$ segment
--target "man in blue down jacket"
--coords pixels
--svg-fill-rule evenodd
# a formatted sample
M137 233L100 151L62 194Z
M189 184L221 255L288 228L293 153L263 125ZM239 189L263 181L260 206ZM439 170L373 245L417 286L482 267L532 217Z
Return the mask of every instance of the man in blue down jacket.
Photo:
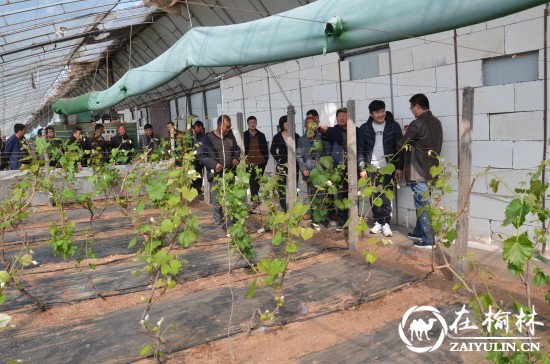
M25 125L18 123L14 125L14 134L8 138L3 152L8 160L10 170L19 170L22 163L22 159L28 156L28 150L25 149L26 147L24 135L25 133Z
M391 112L385 110L385 103L380 100L374 100L369 105L369 112L370 116L367 122L360 127L357 138L358 152L357 150L360 176L366 178L370 177L373 185L381 185L385 189L392 188L394 179L398 181L401 177L404 163L404 153L398 149L398 145L403 136L400 125L395 121ZM386 237L392 236L390 225L392 214L392 203L387 197L385 193L378 192L371 195L371 202L374 224L370 231L374 234L382 233ZM379 173L379 169L386 166L389 162L395 166L395 171L394 175L383 175ZM369 173L365 170L370 166L376 166L378 172L371 172ZM373 201L379 197L382 201L381 206L376 206Z

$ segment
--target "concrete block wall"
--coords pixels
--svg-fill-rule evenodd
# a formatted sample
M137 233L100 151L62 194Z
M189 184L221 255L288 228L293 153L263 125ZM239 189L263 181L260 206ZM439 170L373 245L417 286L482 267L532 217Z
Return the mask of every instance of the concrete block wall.
M269 141L276 132L279 117L285 114L287 105L294 104L296 111L296 131L303 135L303 119L307 110L314 108L319 111L321 123L333 125L337 108L350 100L356 100L357 121L359 125L368 119L368 104L374 99L383 99L402 127L414 119L409 109L409 97L416 93L423 92L430 98L432 111L442 122L444 129L443 158L455 168L458 161L457 110L460 118L462 110L462 89L467 86L475 87L472 154L472 176L478 175L490 165L496 174L513 187L542 160L544 142L543 129L544 96L543 73L543 16L544 6L487 22L457 29L458 57L458 108L456 100L456 70L452 31L389 43L389 52L380 54L378 60L379 75L368 79L350 80L350 68L359 66L344 58L340 63L336 53L287 61L225 80L223 88L224 108L231 116L239 112L258 116L258 128L265 132ZM499 226L503 219L506 200L503 193L493 194L488 186L492 177L484 175L478 179L473 191L470 219L471 238L486 243L499 243ZM539 50L539 79L534 81L490 86L483 86L483 60ZM404 226L413 226L416 218L410 189L404 185L397 193L397 223ZM444 203L449 206L456 203L456 194L447 197Z

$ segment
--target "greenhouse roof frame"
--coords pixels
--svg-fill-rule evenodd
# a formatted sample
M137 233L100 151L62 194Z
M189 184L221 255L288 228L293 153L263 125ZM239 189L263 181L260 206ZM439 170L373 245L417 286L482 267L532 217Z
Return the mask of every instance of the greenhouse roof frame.
M254 0L92 0L0 0L0 121L0 131L3 138L12 135L14 123L26 124L31 128L48 124L53 119L52 102L62 97L73 97L90 91L106 89L129 69L144 65L167 50L193 26L217 26L248 22L311 3L311 0L282 0L276 1ZM222 73L229 77L260 67L256 65L217 69L203 68L186 72L167 84L149 93L130 98L118 105L117 109L138 108L217 86L215 76Z

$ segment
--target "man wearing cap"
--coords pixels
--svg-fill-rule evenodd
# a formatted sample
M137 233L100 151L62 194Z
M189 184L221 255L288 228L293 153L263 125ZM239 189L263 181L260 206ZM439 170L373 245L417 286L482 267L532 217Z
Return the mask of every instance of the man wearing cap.
M268 143L264 134L257 129L257 118L254 116L248 116L247 121L248 128L244 133L245 157L246 155L248 166L248 170L250 174L250 185L251 201L250 209L254 210L260 203L258 195L260 186L259 181L263 175L269 158L269 150Z

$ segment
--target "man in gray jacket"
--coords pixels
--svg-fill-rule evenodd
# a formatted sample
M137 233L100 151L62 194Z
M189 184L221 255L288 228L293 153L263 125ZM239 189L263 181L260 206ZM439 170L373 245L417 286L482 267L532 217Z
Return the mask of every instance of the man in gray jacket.
M407 183L411 185L417 216L417 221L414 231L408 234L416 247L424 249L431 249L435 248L434 234L430 217L425 208L431 203L428 185L434 179L431 175L430 170L432 166L438 166L443 137L442 126L440 120L434 116L430 110L429 99L423 94L416 94L410 98L410 109L416 119L410 123L402 140L398 146L409 145L405 157L405 175Z
M202 139L197 152L197 159L207 168L207 175L211 188L211 199L214 221L216 227L227 231L229 221L224 218L222 207L217 198L218 194L221 189L221 184L214 178L219 175L221 178L225 171L234 169L238 164L240 160L240 149L234 136L231 130L231 120L229 116L225 115L221 115L217 121L217 128L213 131L206 134ZM219 183L217 188L214 187L216 183Z

